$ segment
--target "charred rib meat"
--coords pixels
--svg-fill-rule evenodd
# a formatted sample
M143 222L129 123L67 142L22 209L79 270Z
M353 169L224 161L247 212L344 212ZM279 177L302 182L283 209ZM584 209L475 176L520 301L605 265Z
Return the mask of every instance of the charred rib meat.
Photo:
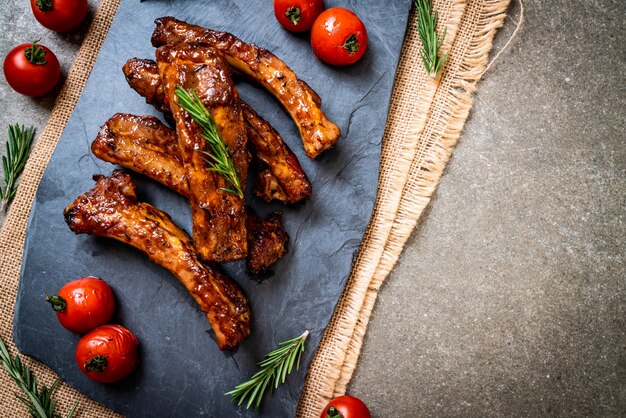
M196 92L213 117L223 140L229 148L242 184L246 183L249 156L246 146L247 137L237 91L231 80L227 67L220 52L212 48L181 44L173 46L163 46L157 50L157 63L164 90L176 123L179 148L187 176L192 214L194 244L199 255L203 260L213 262L228 262L245 258L247 254L247 238L245 226L245 212L242 198L225 190L230 187L222 175L212 170L206 155L210 150L199 128L187 112L178 106L178 99L174 91L177 86Z
M139 203L136 194L136 186L128 174L116 169L111 177L95 176L96 184L93 189L80 196L64 210L65 219L71 230L77 234L87 234L112 238L130 245L146 253L150 260L170 271L187 289L206 315L215 335L220 349L234 349L250 332L250 311L247 300L237 285L225 275L214 269L201 263L196 255L190 237L176 225L167 214L146 203Z
M268 269L272 265L286 253L286 244L289 238L282 226L280 212L274 212L265 219L259 217L248 206L247 211L247 226L249 246L249 254L247 258L247 269L254 274L260 274L265 273Z
M259 174L255 186L255 194L267 201L274 199L290 204L309 198L312 191L312 187L297 158L270 124L262 118L248 105L242 100L241 104L246 123L248 138L253 157L257 159L260 166ZM165 113L167 119L171 119L170 107L165 104L165 97L158 73L156 62L149 60L135 59L127 60L123 68L124 73L131 87L157 109Z
M152 36L152 44L157 47L168 44L188 43L193 44L204 44L222 51L229 65L237 71L257 81L278 99L297 125L308 157L314 158L324 151L333 147L340 136L340 128L328 119L321 109L321 99L304 81L300 80L286 64L269 51L254 45L245 43L231 34L212 30L189 24L171 17L163 17L155 21L156 28Z
M266 167L275 179L279 187L279 192L271 197L289 204L309 198L312 191L311 183L302 169L296 156L284 143L276 130L256 113L250 106L243 102L241 104L248 130L248 136L252 149L262 168ZM267 201L272 200L256 190L265 190L258 182L255 192Z
M107 121L92 144L92 152L100 159L141 173L166 186L185 197L189 195L185 171L182 164L175 133L150 115L142 117L118 113ZM251 209L247 207L246 212L247 237L248 245L247 266L252 273L259 274L269 269L286 251L287 234L283 228L278 215L273 214L265 220L258 217Z

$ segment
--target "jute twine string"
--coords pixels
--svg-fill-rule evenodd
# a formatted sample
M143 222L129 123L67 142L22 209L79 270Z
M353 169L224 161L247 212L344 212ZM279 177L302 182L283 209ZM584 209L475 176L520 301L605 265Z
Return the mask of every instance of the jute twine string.
M434 0L435 7L440 11L440 25L447 26L448 34L443 48L452 52L440 78L434 80L426 75L419 58L419 43L413 14L397 72L383 145L378 195L372 219L350 278L310 368L298 408L298 417L317 417L329 399L344 392L356 365L369 319L379 288L396 261L406 240L435 189L469 112L476 83L487 68L487 59L496 30L502 25L509 0ZM121 0L102 0L89 32L73 65L46 127L40 136L21 180L19 191L0 234L0 334L14 354L15 350L11 337L13 314L27 221L34 195L46 165L80 95ZM76 400L80 401L79 417L118 417L112 411L80 394L66 385L61 385L56 395L62 412L66 412ZM27 416L26 409L13 398L15 387L9 379L0 378L0 408L7 417ZM49 384L56 378L54 372L32 359L24 359L45 384Z

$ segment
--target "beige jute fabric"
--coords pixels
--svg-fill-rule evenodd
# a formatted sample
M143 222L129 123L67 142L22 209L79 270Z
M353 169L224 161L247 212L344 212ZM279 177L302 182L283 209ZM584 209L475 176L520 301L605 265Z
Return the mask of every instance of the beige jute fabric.
M322 408L329 399L344 392L356 366L367 325L379 288L398 258L405 242L434 191L471 108L473 93L486 65L495 32L503 23L509 0L433 0L440 13L440 26L446 25L448 33L443 48L451 54L439 79L433 80L425 74L418 53L420 45L415 26L415 15L413 11L396 78L383 144L378 195L372 219L347 285L312 363L298 409L298 417L318 417ZM16 352L11 336L14 306L24 244L26 224L34 196L45 167L80 95L121 0L102 0L89 31L73 65L47 125L38 140L21 180L20 187L0 234L0 333L12 352ZM115 413L87 398L66 385L61 385L56 394L62 412L67 412L76 400L80 401L79 417L118 417ZM13 394L15 387L5 374L0 374L0 409L5 417L27 416L25 408L17 402ZM56 378L54 372L28 357L25 362L49 386Z

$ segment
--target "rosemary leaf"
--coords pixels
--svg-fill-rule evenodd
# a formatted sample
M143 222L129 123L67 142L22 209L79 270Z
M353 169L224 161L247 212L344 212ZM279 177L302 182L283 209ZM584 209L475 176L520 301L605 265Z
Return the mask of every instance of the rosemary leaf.
M12 357L9 353L4 341L0 337L0 362L9 375L26 396L22 396L16 393L15 396L27 407L30 414L33 418L61 418L61 415L55 412L57 404L52 399L53 393L60 383L59 378L48 388L43 384L39 389L38 379L27 366L23 365L18 355ZM72 418L78 405L77 401L68 414L66 418Z
M179 102L179 106L189 114L201 130L203 137L209 146L210 152L201 151L209 157L205 160L210 164L211 170L223 176L231 188L222 188L221 190L228 193L233 194L241 198L244 197L243 189L232 158L231 152L221 137L214 120L209 111L202 102L195 91L191 90L188 91L178 85L175 90Z
M256 364L261 368L250 379L236 386L235 389L225 394L231 396L231 402L237 402L238 407L245 402L247 397L246 409L248 409L253 405L258 409L265 394L268 387L271 392L286 381L286 377L290 374L294 365L298 371L301 355L305 348L305 343L310 331L305 331L304 333L293 339L280 343L277 349L267 354L265 359Z
M0 188L0 213L5 212L9 204L16 194L17 188L17 180L24 168L30 154L30 148L34 137L35 131L34 127L27 128L17 125L10 125L8 131L8 138L6 146L6 155L2 156L2 167L4 178L4 186Z
M448 56L448 52L442 56L439 53L448 28L444 28L443 33L438 37L436 30L438 19L438 11L432 11L432 0L414 0L418 14L417 18L418 24L418 31L422 44L420 51L420 55L425 68L429 75L434 78L439 74Z

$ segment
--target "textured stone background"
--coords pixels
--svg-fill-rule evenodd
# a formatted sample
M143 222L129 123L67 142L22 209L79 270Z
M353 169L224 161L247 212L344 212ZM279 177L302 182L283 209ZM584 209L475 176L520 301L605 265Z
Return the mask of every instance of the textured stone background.
M428 211L408 243L398 265L380 294L365 342L364 351L350 389L369 404L375 416L626 416L626 118L626 3L622 0L527 0L527 21L519 36L481 83L469 122ZM4 57L13 46L39 37L56 52L66 73L85 30L60 36L44 29L33 19L26 1L8 0L0 19L4 31L0 41L0 56ZM0 128L2 150L8 123L31 123L42 129L54 103L54 95L40 99L23 98L10 90L2 77L0 81ZM497 37L496 47L501 47L515 25L510 20ZM514 4L510 11L514 20L520 10Z

